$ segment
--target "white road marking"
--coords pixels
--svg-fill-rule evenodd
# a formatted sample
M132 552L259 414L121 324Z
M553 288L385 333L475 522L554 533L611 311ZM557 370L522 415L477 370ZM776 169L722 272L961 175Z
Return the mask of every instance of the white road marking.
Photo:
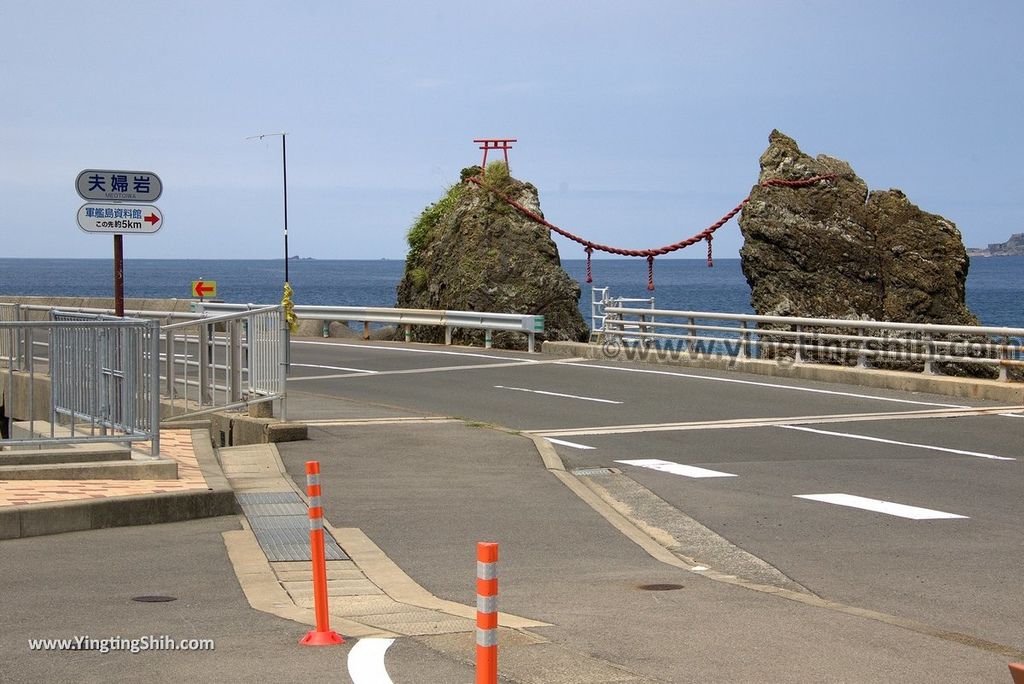
M716 421L701 421L681 423L639 424L583 427L560 429L545 429L533 431L537 435L545 437L567 437L576 436L639 433L648 432L769 427L782 425L815 424L893 420L951 418L994 414L1019 407L1003 407L954 409L925 409L906 411L875 413L822 415L773 418L757 418L727 419Z
M515 360L513 362L468 364L454 366L432 367L395 370L375 371L363 371L346 373L309 376L296 376L289 379L295 381L337 379L356 377L363 377L369 374L377 376L402 375L409 375L446 372L477 371L498 368L521 368L528 365L532 367L543 364L552 363L547 361L533 361L528 364Z
M592 450L596 448L594 447L563 440L552 438L546 438L549 442L573 448L583 450Z
M387 650L396 639L390 638L363 638L358 641L349 652L347 662L348 671L353 684L394 684L385 669L384 657Z
M942 519L967 519L967 516L868 498L842 493L830 493L828 494L806 495L794 495L795 497L872 511L915 520Z
M331 370L349 371L350 372L362 374L376 374L379 372L374 370L335 366L328 365L312 364L294 363L294 362L289 365L296 367L309 368L315 368Z
M971 408L969 406L911 400L821 389L729 378L699 375L676 372L587 364L574 363L569 365L578 368L589 368L659 375L672 376L691 379L747 385L814 393L891 402L900 403L951 408Z
M481 358L519 361L523 363L537 363L537 360L505 356L490 355L477 353L461 352L429 349L409 348L405 347L339 343L298 340L294 340L290 344L305 345L332 346L352 348L367 350L375 350L408 353L414 353L461 356Z
M635 459L633 460L616 460L617 463L627 464L694 478L729 477L736 477L736 475L702 468L675 463L658 459Z
M524 388L496 385L494 388L538 394L548 396L576 399L595 402L613 404L621 404L624 402L605 399L588 397L538 390Z
M976 452L922 444L904 442L869 436L829 431L793 425L779 425L780 428L795 430L831 436L862 440L923 449L996 460L1013 461L1017 459L1010 457L1006 457Z

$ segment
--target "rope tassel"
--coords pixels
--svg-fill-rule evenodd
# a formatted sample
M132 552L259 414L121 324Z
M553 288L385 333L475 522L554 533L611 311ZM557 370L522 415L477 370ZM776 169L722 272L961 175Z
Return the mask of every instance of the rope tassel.
M713 262L712 245L712 236L709 234L707 237L707 266L710 268L714 266Z
M592 247L588 245L585 250L586 254L586 283L593 283L592 275L591 260L593 249Z
M653 266L654 264L654 256L652 255L647 256L648 272L648 285L647 287L648 291L655 291Z

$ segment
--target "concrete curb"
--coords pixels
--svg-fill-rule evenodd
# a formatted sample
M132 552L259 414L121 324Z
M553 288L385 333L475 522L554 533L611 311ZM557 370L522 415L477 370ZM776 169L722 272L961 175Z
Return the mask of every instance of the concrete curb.
M657 350L625 348L617 344L601 345L572 342L543 342L542 352L549 354L615 362L630 361L651 365L742 372L771 377L790 378L911 392L925 393L1013 404L1024 404L1024 383L1013 383L990 380L882 370L868 370L848 367L803 363L787 363L722 356L692 356L685 353L659 354Z
M218 465L206 431L192 430L193 449L209 489L147 495L129 496L6 507L0 510L0 540L112 527L154 524L237 514L234 495Z

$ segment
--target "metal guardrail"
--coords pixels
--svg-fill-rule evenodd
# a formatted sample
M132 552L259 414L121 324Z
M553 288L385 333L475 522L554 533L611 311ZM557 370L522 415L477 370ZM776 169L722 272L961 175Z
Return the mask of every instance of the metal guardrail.
M110 319L101 317L55 311L50 321L0 320L0 361L6 369L6 397L12 402L16 392L25 393L28 413L25 436L10 436L2 442L4 446L38 444L42 441L53 444L76 443L92 441L117 442L151 441L151 455L159 456L159 395L157 391L159 324L154 321ZM36 401L36 378L42 375L50 376L50 395L47 402ZM35 352L39 338L46 339L45 352L40 358ZM10 309L0 312L4 316L10 315Z
M644 304L651 309L655 308L655 297L639 298L610 297L608 293L610 287L600 287L592 286L591 291L592 296L591 307L591 319L590 342L600 342L605 331L606 310L607 306L622 306L628 304Z
M294 310L298 318L327 321L355 321L364 323L364 337L368 336L369 323L394 324L405 328L406 341L411 341L411 326L437 326L445 328L445 344L452 344L452 330L459 328L481 329L487 331L511 331L525 333L528 338L528 350L534 353L536 334L544 332L544 317L540 315L523 315L517 314L375 307L296 305ZM243 311L259 306L250 304L196 302L196 311ZM489 333L485 337L485 347L491 347Z
M702 355L731 355L739 358L790 359L796 362L855 364L867 368L871 363L911 365L926 373L938 373L944 364L987 366L997 369L1000 381L1011 381L1024 374L1024 328L920 324L864 320L783 317L606 306L605 337L629 345L640 345L668 351Z

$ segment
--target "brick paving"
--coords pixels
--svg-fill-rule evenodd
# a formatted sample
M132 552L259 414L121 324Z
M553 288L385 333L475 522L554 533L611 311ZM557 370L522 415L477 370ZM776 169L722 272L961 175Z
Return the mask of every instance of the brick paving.
M0 507L126 496L131 496L194 490L207 490L208 486L200 471L193 449L190 430L186 429L161 430L161 456L178 461L178 480L0 480Z

